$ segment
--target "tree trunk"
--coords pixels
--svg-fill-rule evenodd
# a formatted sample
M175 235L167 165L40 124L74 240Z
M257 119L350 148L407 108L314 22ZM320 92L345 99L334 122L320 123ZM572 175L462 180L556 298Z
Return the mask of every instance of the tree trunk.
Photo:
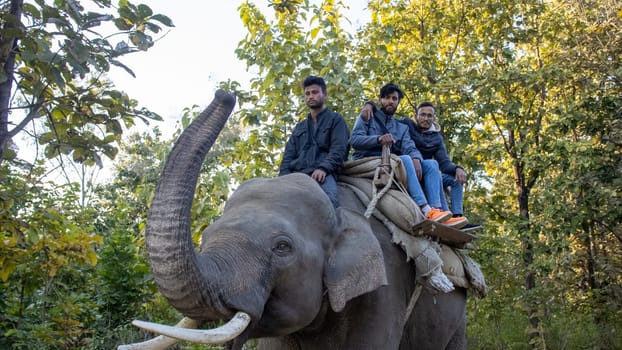
M4 152L10 138L8 130L8 120L15 65L15 58L18 41L14 34L9 36L0 38L0 61L6 80L0 83L0 166L4 158ZM13 21L6 21L2 29L2 33L15 32L19 30L23 8L23 0L11 0L9 13L13 17Z
M520 231L522 234L522 244L523 260L526 272L525 279L525 287L528 292L536 289L536 274L532 267L534 259L534 254L533 239L531 235L529 204L529 194L530 190L524 183L522 176L517 177L518 193L518 198L521 223ZM543 348L544 342L540 331L539 324L538 307L528 298L527 310L530 326L527 331L530 342L533 349L538 349ZM517 174L522 174L522 167L518 166L516 170Z
M596 279L595 262L596 249L592 239L592 229L588 223L584 222L582 226L585 237L584 241L587 258L587 279L588 285L590 290L594 290L600 288Z

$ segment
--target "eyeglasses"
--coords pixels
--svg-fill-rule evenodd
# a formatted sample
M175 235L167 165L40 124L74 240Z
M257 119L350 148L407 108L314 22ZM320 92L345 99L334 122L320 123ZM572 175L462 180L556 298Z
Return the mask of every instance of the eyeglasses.
M425 118L434 118L434 114L430 113L418 113L418 117Z

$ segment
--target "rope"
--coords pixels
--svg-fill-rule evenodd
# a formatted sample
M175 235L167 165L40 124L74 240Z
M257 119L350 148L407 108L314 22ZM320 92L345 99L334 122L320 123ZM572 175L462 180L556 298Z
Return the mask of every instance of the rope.
M391 234L394 243L396 243L394 238L395 238L397 234L406 235L410 235L402 230L380 211L373 208L372 210L374 218L375 217L384 224ZM348 183L342 182L342 184L347 187L352 191L362 204L369 203L370 199L364 192L357 187L353 185ZM410 256L407 257L410 258Z
M416 281L416 285L415 289L412 294L406 309L404 315L402 322L402 326L401 329L404 329L409 318L416 303L420 296L423 289L423 285L421 283L417 282Z
M365 211L364 216L368 219L372 214L378 202L385 193L395 184L398 189L404 194L408 195L408 192L399 181L398 182L395 176L395 171L391 164L386 164L381 163L381 165L376 168L372 182L372 197ZM379 193L375 185L374 185L377 181L382 175L386 175L389 179L383 187ZM390 169L390 172L387 173L386 168L387 165Z
M379 166L381 167L377 167L372 182L372 197L368 205L364 215L368 220L373 212L379 199L390 189L393 182L394 172L392 167L390 173L387 174L383 166ZM380 176L381 172L387 175L389 179L380 192L377 192L377 187L374 185Z

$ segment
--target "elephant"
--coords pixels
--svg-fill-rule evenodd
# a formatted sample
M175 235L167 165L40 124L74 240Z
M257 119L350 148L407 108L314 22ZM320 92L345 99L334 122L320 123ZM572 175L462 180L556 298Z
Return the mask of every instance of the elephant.
M339 207L335 209L316 181L304 174L292 174L274 178L255 178L241 184L227 200L221 217L204 230L198 252L194 247L190 231L190 211L201 164L236 103L235 95L218 90L213 101L180 136L167 159L148 214L146 232L147 257L157 287L171 305L187 317L197 321L231 320L241 314L248 318L245 325L226 341L226 348L239 350L250 339L257 339L259 349L341 349L466 349L466 289L458 287L450 293L436 293L423 288L411 312L407 312L409 303L418 286L414 267L400 247L393 243L386 227L374 218L367 219L362 214L365 208L347 186L339 186Z

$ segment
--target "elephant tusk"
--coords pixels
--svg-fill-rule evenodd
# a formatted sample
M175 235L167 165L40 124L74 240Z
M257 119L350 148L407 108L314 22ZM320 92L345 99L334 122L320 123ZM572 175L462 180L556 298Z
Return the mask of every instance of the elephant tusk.
M151 339L143 342L123 345L118 346L117 350L163 350L177 343L178 339L171 338L166 336L161 335ZM181 321L177 323L175 327L190 328L197 328L199 323L199 322L188 317L184 317Z
M243 332L247 328L250 323L251 319L249 315L243 312L237 312L229 322L219 328L205 330L189 329L136 320L131 323L138 327L168 337L200 344L222 344L235 338Z

